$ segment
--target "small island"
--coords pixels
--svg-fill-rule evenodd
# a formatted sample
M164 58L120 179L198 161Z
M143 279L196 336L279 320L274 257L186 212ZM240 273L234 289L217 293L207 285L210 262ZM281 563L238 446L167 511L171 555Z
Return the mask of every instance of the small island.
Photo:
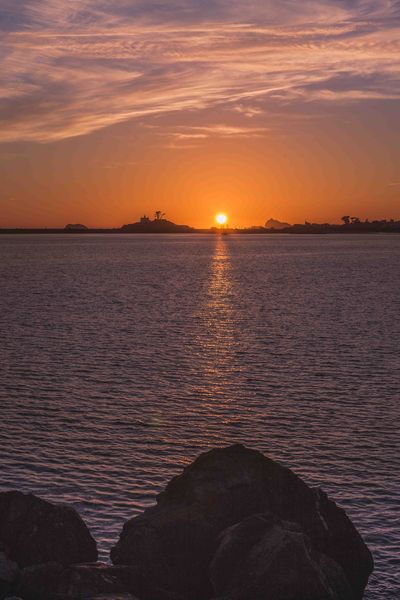
M129 233L191 233L195 232L195 229L186 225L178 225L166 219L164 213L156 210L154 219L152 220L147 216L145 215L137 222L130 224L123 225L120 232Z
M68 224L65 226L65 230L68 231L85 231L89 228L88 227L82 224Z

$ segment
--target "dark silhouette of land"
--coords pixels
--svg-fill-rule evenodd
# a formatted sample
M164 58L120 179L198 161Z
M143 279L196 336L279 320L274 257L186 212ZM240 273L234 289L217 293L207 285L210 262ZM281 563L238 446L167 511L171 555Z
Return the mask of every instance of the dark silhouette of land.
M121 231L125 233L194 233L196 230L186 225L178 225L170 221L165 219L165 214L160 211L156 211L154 220L151 220L148 216L144 215L139 221L131 224L123 225Z
M270 218L265 224L265 228L268 229L276 229L281 230L287 227L290 227L290 223L282 222L273 218Z
M0 234L53 234L57 233L78 234L114 233L112 234L131 233L149 234L172 233L192 234L201 233L270 234L352 234L375 233L400 233L400 220L368 220L362 221L359 217L343 216L341 224L318 223L290 224L273 219L269 219L264 226L254 226L247 228L220 228L214 227L206 229L198 229L185 225L179 225L166 219L164 213L157 211L154 220L145 215L138 221L124 225L120 228L89 228L81 224L69 224L62 228L0 228Z
M84 231L88 229L85 225L79 224L68 224L65 226L65 230L70 231Z
M276 222L273 227L253 227L239 230L242 233L259 233L312 234L336 234L389 233L400 233L400 220L375 220L371 221L367 220L363 221L357 217L343 216L341 224L317 223L311 223L306 221L304 224L296 224L290 225L283 223ZM269 220L266 225L270 224Z

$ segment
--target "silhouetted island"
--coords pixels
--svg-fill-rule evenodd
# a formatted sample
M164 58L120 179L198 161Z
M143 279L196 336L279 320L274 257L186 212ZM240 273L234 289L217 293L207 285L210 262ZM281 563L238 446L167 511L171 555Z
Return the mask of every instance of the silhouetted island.
M291 226L289 223L283 222L280 221L273 218L270 218L265 224L265 228L268 229L275 229L279 230L287 228Z
M367 219L364 221L357 217L343 216L341 224L317 223L313 223L306 221L302 224L294 224L292 225L271 219L266 222L265 227L259 226L255 226L235 231L240 233L263 234L261 233L276 234L351 234L374 233L400 233L400 220L376 220L370 221Z
M68 224L65 226L65 230L70 231L84 231L88 230L88 227L82 224Z
M34 496L15 491L0 493L0 600L16 594L24 600L73 600L79 598L94 600L199 600L341 600L361 600L373 567L371 553L347 515L320 488L311 488L290 470L253 450L237 444L205 452L169 482L165 490L157 498L157 504L125 523L118 541L111 551L112 565L97 563L96 543L84 522L72 508L52 504Z
M196 230L186 225L178 225L170 221L165 219L165 214L160 211L156 211L154 220L151 220L148 216L144 215L139 221L131 224L123 225L121 231L125 233L194 233Z

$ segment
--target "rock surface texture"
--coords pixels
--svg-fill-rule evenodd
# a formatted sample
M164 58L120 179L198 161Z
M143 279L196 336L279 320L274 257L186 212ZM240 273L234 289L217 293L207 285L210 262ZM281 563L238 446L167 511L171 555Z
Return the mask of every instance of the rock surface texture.
M18 563L19 567L31 566L53 561L66 565L81 562L97 561L97 550L96 543L82 519L74 509L64 505L53 504L31 495L15 491L0 493L0 541L8 558Z
M210 575L214 590L219 594L237 600L264 600L268 589L268 597L278 600L315 600L337 598L344 600L352 600L353 594L343 570L336 562L314 549L309 539L297 524L278 520L271 512L248 518L224 531L220 539L220 544L211 564Z
M186 600L204 600L217 597L226 600L317 600L361 600L369 576L373 568L372 556L355 528L344 512L320 490L311 489L291 471L257 452L238 445L214 450L202 455L170 482L157 499L157 504L126 523L118 542L111 552L112 563L137 566L154 583Z
M55 561L61 565L97 560L97 549L96 544L84 522L75 510L67 506L52 504L30 494L27 495L17 491L0 493L0 599L12 596L24 577L24 568ZM36 593L35 600L41 600L41 594L33 588L32 592Z
M140 569L130 566L114 566L98 563L65 566L57 563L47 563L26 568L22 570L15 586L15 592L25 600L79 600L100 599L117 600L123 599L144 600L180 600L175 596L160 589L144 576Z

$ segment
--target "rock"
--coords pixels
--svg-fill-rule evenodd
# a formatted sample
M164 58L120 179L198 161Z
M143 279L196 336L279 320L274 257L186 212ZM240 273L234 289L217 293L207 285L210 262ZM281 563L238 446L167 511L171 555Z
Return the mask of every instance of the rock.
M331 559L315 550L299 525L282 521L269 512L263 515L252 516L226 530L221 534L219 547L213 559L210 569L210 576L215 594L227 596L232 600L263 600L267 597L276 600L353 600L353 593L342 568Z
M125 566L112 566L99 563L63 566L57 563L47 563L26 568L22 570L15 589L25 600L72 600L84 598L100 600L104 598L119 600L139 599L144 600L183 600L164 591L153 584L144 573L135 567Z
M104 594L93 596L88 597L84 600L138 600L137 598L128 593L124 593L120 594Z
M218 547L221 532L251 516L271 512L277 519L297 524L315 553L332 560L344 573L353 593L353 600L360 600L373 567L371 554L345 513L320 490L312 490L290 470L254 451L238 445L214 450L203 454L168 484L165 491L158 496L157 505L148 509L125 524L118 542L111 552L113 564L135 565L146 572L151 580L162 588L182 596L186 600L204 600L213 596L209 575L209 566ZM325 569L333 568L326 563Z
M14 582L17 578L19 570L17 564L9 559L4 552L0 552L0 581L2 581L10 583Z
M110 567L103 565L80 565L64 566L57 563L50 563L26 568L22 571L15 591L26 600L73 600L79 598L93 597L99 594L120 594L127 592L116 574Z
M8 558L18 563L20 567L30 566L53 561L66 565L81 562L91 562L97 560L97 551L96 544L83 520L73 508L62 505L53 504L31 495L15 491L0 493L0 541L5 549Z
M0 599L8 597L12 593L14 584L18 577L19 571L17 564L9 559L4 552L0 551Z

